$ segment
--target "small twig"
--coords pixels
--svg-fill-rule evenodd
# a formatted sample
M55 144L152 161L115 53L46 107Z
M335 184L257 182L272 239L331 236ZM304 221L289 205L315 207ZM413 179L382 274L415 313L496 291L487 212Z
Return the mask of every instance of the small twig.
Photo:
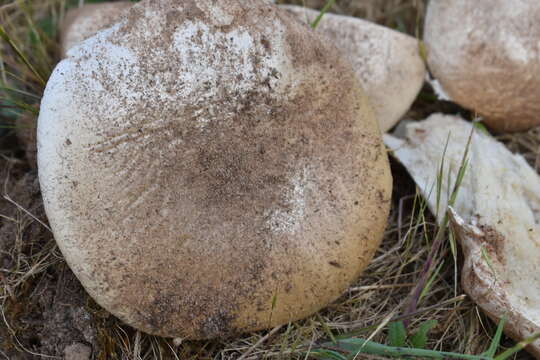
M308 349L305 355L305 356L304 360L307 360L310 354L313 344L314 344L316 335L315 332L313 332L311 341L310 341Z
M388 289L406 287L410 287L415 286L415 283L407 283L403 284L393 284L373 285L365 286L353 287L348 290L350 292L362 291L373 290Z
M38 218L23 207L10 198L7 194L3 196L5 200L6 200L11 203L24 212L35 220L43 226L52 233L52 229L46 224L39 219Z
M13 218L0 214L0 218L2 218L12 222L17 222L17 220Z

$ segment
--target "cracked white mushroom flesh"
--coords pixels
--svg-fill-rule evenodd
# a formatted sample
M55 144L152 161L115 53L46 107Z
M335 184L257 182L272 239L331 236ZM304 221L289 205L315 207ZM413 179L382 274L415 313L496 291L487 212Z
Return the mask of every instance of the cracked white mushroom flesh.
M217 337L271 327L308 316L337 298L368 264L383 235L389 209L391 175L376 120L349 63L338 55L338 51L288 14L263 1L210 1L143 0L131 8L118 22L75 47L55 69L47 85L38 122L38 166L45 207L56 240L69 265L91 296L102 306L132 326L151 334L197 339Z
M540 219L540 178L521 155L513 154L502 144L483 132L475 130L472 136L469 151L469 164L451 212L452 223L460 240L465 258L461 280L464 289L479 306L495 321L507 315L505 331L518 342L540 331ZM403 138L386 135L385 142L399 161L404 164L427 199L429 208L442 219L448 206L448 194L452 191L473 126L459 117L436 114L426 120L408 124ZM437 192L435 184L444 152L444 165L441 199L437 210ZM540 340L526 348L537 357L540 358ZM448 148L444 150L448 138Z
M540 125L540 44L540 7L537 0L521 0L517 1L497 0L432 0L429 4L425 21L424 38L426 44L428 65L434 76L438 80L444 91L453 101L482 115L489 127L501 132L525 130Z
M316 28L317 32L324 36L338 48L346 58L350 60L357 75L373 107L382 132L390 130L407 112L420 91L424 82L426 71L424 62L420 55L418 41L410 36L359 18L326 13ZM312 24L321 12L303 7L286 5L281 7L294 14L301 22Z
M125 12L134 4L129 1L119 1L117 2L109 2L90 4L86 4L80 7L70 9L67 13L60 30L60 44L61 58L65 58L69 49L86 39L92 36L97 32L111 25Z

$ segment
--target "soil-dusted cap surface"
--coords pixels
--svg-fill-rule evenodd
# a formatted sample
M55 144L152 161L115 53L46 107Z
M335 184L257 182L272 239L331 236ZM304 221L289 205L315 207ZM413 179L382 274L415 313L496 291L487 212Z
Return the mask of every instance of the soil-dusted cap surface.
M353 69L360 80L373 108L380 127L383 133L391 129L408 111L421 89L424 82L426 70L423 60L420 56L418 41L413 37L361 19L326 13L318 25L316 30L338 48L347 59L351 61ZM321 12L298 6L286 5L282 7L293 14L301 21L305 23L312 23Z
M540 6L537 0L475 0L432 0L429 5L425 22L424 38L427 46L428 64L435 77L452 100L482 115L489 126L498 131L521 131L540 125L540 43Z
M93 35L98 31L110 25L134 4L129 1L119 1L117 2L108 2L92 4L86 4L78 8L74 8L69 10L63 23L60 31L61 35L60 43L61 47L61 58L67 57L67 52L74 46Z
M337 298L368 264L382 237L389 208L391 180L387 158L374 116L350 66L334 48L282 10L263 1L209 1L142 0L114 25L75 47L56 68L47 86L38 123L38 167L46 211L57 242L71 268L95 301L132 326L152 334L190 338L210 338L270 327L309 315Z

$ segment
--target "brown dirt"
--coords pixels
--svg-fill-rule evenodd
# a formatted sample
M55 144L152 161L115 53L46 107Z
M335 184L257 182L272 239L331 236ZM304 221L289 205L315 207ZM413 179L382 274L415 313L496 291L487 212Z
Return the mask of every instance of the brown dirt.
M61 354L65 347L73 343L95 344L96 332L92 325L92 318L86 307L87 297L78 281L62 260L56 248L50 231L33 218L46 223L36 172L29 170L24 162L12 157L0 158L0 178L3 184L2 195L9 197L10 201L4 198L0 200L0 213L3 217L0 221L0 267L3 271L0 275L0 279L8 293L2 305L7 323L0 327L0 349L12 359L18 358L22 359L33 358L28 353L20 352L22 345L32 352L48 354ZM21 276L27 277L21 283Z

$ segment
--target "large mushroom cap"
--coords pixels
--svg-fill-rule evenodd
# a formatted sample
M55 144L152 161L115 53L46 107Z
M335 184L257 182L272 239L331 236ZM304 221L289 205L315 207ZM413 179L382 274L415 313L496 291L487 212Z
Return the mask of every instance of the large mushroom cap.
M424 36L427 47L429 67L451 99L463 106L473 110L484 116L488 125L498 131L519 131L540 125L540 44L540 7L537 0L518 0L514 1L500 0L432 0L429 5L426 19Z
M423 85L426 71L424 62L420 55L418 42L415 38L374 23L357 18L326 13L315 29L331 41L353 65L353 69L360 80L373 107L382 132L390 130L407 112L416 98ZM295 6L282 6L305 23L311 23L319 16L320 12L303 7Z
M66 57L68 50L77 44L93 35L98 31L110 25L122 15L133 3L129 1L119 1L117 2L108 2L92 4L86 4L78 8L74 8L69 10L62 24L60 32L61 34L60 45L62 58Z
M388 213L391 182L387 158L374 117L349 64L336 55L337 51L283 11L265 2L236 0L210 1L142 0L117 23L79 45L57 66L45 90L38 125L38 165L45 206L54 235L70 266L95 301L134 327L149 333L188 338L209 338L270 327L309 315L337 298L367 265L381 240Z

